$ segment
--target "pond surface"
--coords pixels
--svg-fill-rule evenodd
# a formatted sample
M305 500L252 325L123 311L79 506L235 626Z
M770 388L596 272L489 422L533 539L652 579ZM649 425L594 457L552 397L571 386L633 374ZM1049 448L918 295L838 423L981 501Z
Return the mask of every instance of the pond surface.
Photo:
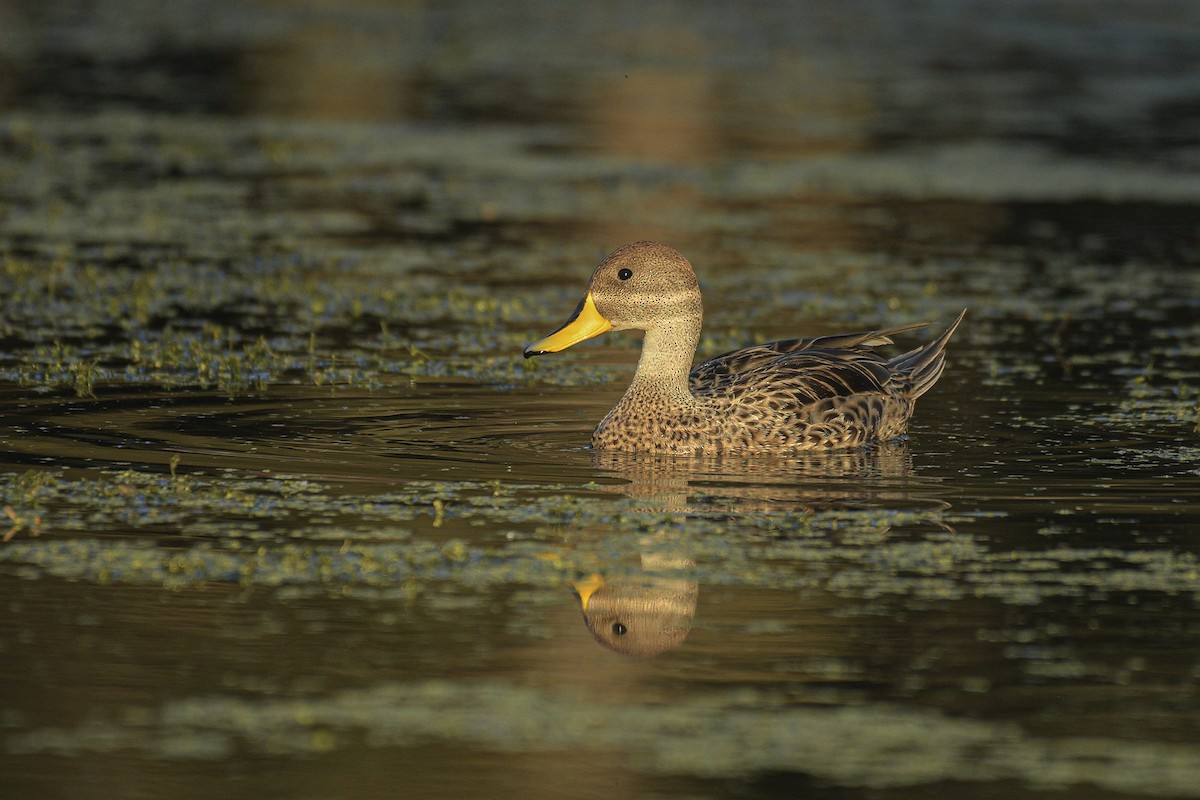
M0 568L0 793L7 797L583 797L796 798L1200 797L1200 52L1194 3L996 3L985 18L973 3L603 4L584 10L551 3L120 3L0 3ZM630 379L639 341L625 333L529 362L521 349L565 320L605 252L645 237L667 241L694 261L706 298L705 355L757 341L925 321L939 329L968 307L940 383L920 401L907 439L860 450L775 458L653 459L592 453L588 436Z

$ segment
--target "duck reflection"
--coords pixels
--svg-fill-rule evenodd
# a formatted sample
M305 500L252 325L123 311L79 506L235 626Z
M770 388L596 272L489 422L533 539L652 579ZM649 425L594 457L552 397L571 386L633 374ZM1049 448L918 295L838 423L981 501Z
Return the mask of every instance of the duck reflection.
M810 452L788 457L689 457L601 451L593 454L593 466L606 476L624 480L616 489L656 510L690 512L724 509L739 512L819 510L876 506L897 501L910 502L921 493L919 482L914 481L911 452L903 440L862 448Z
M621 654L640 657L653 656L678 648L689 634L696 609L699 589L696 580L672 574L691 566L694 562L688 558L660 553L645 553L641 560L641 570L609 579L596 572L573 583L578 596L585 623L598 643Z
M908 444L902 440L854 450L815 451L788 458L687 457L621 452L595 452L593 464L598 473L621 481L610 488L635 500L638 510L686 516L717 518L766 515L792 520L809 515L827 521L830 539L867 546L892 534L895 526L930 528L953 532L942 517L950 505L933 495L942 484L916 477ZM700 586L689 576L696 559L663 537L639 538L638 568L603 569L573 583L588 631L604 647L629 656L655 656L680 647L689 635L697 607ZM786 524L779 529L769 528L771 537L788 537ZM813 533L802 524L803 536Z

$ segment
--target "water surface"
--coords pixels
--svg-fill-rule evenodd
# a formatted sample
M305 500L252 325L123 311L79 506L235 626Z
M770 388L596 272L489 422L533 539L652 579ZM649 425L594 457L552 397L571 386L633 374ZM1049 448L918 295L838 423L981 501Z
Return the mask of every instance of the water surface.
M764 797L1198 797L1200 792L1200 281L1196 13L1190 4L997 3L985 25L972 3L625 7L340 4L80 4L0 5L0 487L2 491L0 777L5 796L242 797ZM938 328L968 307L941 383L920 402L908 439L858 451L758 459L645 459L592 453L587 438L630 378L638 339L625 333L529 362L519 353L573 310L595 262L618 244L658 237L692 258L706 296L705 354L756 341L926 320Z

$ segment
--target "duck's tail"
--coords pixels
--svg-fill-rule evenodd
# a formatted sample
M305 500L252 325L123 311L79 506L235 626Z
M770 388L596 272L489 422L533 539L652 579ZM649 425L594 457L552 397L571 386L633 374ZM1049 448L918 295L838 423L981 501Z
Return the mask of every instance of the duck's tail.
M887 364L892 370L908 377L911 383L908 395L911 400L916 400L931 388L941 376L945 365L945 348L949 340L965 317L965 308L953 323L936 339L918 348L891 359Z

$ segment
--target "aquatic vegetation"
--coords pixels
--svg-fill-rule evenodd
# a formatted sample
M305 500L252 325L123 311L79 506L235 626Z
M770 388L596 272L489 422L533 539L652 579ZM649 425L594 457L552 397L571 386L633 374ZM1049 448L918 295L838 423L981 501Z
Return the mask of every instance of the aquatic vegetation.
M0 379L46 390L68 387L80 397L94 397L97 390L131 384L170 389L212 389L231 397L267 391L271 385L305 383L326 387L379 389L388 379L467 378L488 382L530 383L535 369L516 356L528 334L510 326L529 319L533 311L522 298L498 298L488 286L467 286L446 290L430 278L357 270L332 283L323 280L324 266L281 259L223 267L202 263L159 262L136 269L61 260L48 272L8 257L3 289L11 298L7 319L11 335L7 352L0 352ZM558 372L556 381L596 380L596 374L581 369Z
M521 797L600 775L608 791L640 796L893 795L1031 793L1190 796L1198 782L1195 659L1200 398L1195 164L1190 53L1175 6L1153 25L1106 6L1079 26L1059 10L979 28L963 49L955 4L885 10L849 39L800 3L739 10L732 40L727 11L691 9L684 25L666 7L608 55L580 45L579 32L610 23L603 12L518 14L497 5L450 17L412 4L363 4L299 12L251 2L199 14L185 2L148 16L103 3L75 20L54 16L54 58L30 58L45 21L3 12L6 114L0 121L0 584L7 707L0 716L4 784L51 797L80 769L122 786L223 786L265 766L278 794L318 793L330 774L342 793L372 794L366 782L468 797L481 786ZM577 301L573 288L607 248L646 236L704 256L705 356L759 341L971 314L910 444L815 463L606 463L578 446L634 368L637 337L614 336L586 357L539 368L519 351ZM629 660L595 644L572 591L581 575L687 583L688 640L653 660ZM776 12L796 22L794 39L759 17ZM23 93L57 85L61 93L30 103ZM305 92L270 82L303 74ZM238 116L261 101L272 118ZM1028 69L1010 70L1014 41Z
M1200 776L1200 753L1192 743L1135 744L1108 735L1081 736L1058 742L1008 723L970 719L929 710L893 706L829 708L797 703L770 691L747 689L717 691L705 698L666 704L616 704L595 693L523 685L517 681L475 680L462 683L430 680L339 690L321 698L244 699L231 693L205 698L169 701L147 712L145 723L137 728L95 719L74 728L46 728L16 737L12 746L19 754L135 751L161 758L204 760L230 757L239 752L316 756L354 747L365 737L375 747L415 746L431 738L456 740L506 753L551 752L577 747L593 751L630 751L639 772L735 779L761 771L793 771L876 790L953 781L961 786L987 779L1044 785L1048 771L1058 784L1084 782L1113 791L1184 797Z
M616 496L602 502L515 485L415 481L369 497L347 496L307 479L153 474L128 470L80 480L34 470L0 483L4 500L23 517L37 513L42 535L37 543L12 542L0 552L0 560L34 566L59 577L181 586L212 581L300 587L308 591L337 592L356 585L386 588L431 581L474 586L508 583L561 584L574 574L623 563L647 534L690 556L689 576L707 586L736 585L833 592L862 599L890 596L946 600L975 596L1023 606L1088 592L1196 592L1200 563L1192 553L1064 547L1021 551L994 550L978 539L941 529L940 510L832 509L828 511L744 516L733 522L724 515L669 512ZM144 531L160 543L80 536L96 529ZM1101 563L1102 569L1069 570L1069 566Z

